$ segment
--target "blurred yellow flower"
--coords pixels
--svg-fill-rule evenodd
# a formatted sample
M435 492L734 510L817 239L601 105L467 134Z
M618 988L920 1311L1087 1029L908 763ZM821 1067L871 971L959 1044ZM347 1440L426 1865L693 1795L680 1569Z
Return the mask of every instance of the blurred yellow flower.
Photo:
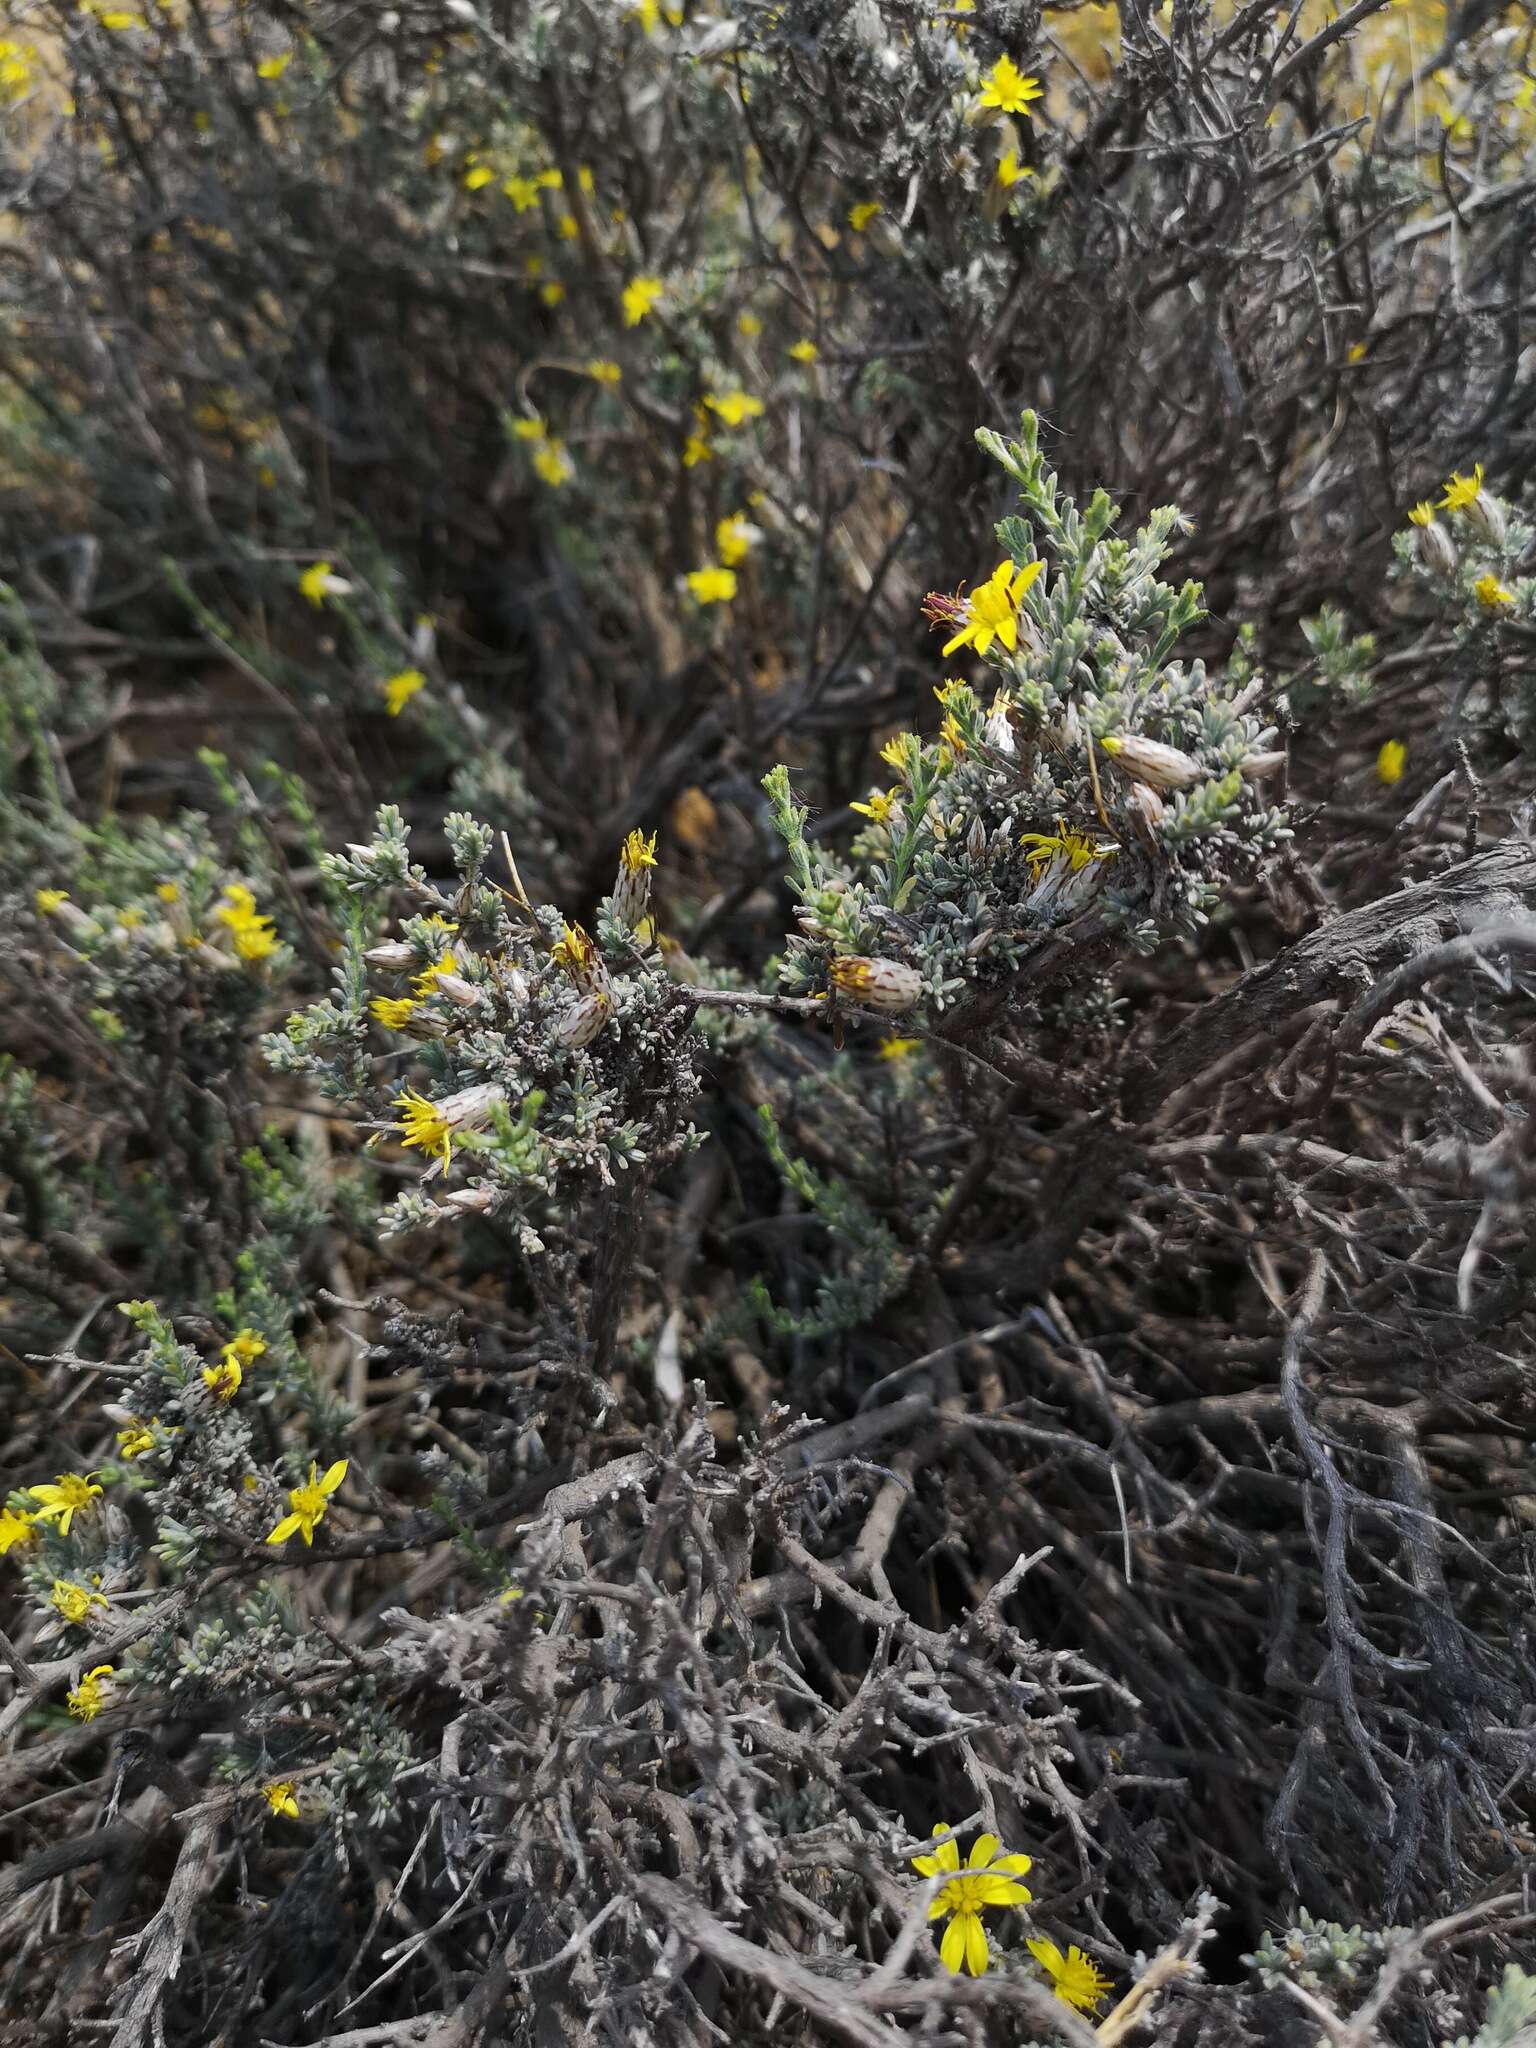
M874 218L881 210L881 202L873 200L856 203L848 211L847 218L850 225L856 232L863 232Z
M624 288L622 295L624 324L628 327L636 326L647 317L662 297L665 290L664 280L653 276L641 275L632 279Z
M1382 744L1377 757L1376 772L1379 781L1386 786L1393 786L1401 779L1406 762L1407 748L1403 742L1390 738Z
M426 686L426 678L422 671L416 668L408 668L393 675L382 684L387 714L391 717L398 717L410 700Z
M737 593L737 578L733 569L715 564L711 564L688 574L686 581L690 592L700 606L732 601Z
M750 419L760 417L764 411L764 401L743 391L737 391L705 397L705 404L729 427L739 427Z

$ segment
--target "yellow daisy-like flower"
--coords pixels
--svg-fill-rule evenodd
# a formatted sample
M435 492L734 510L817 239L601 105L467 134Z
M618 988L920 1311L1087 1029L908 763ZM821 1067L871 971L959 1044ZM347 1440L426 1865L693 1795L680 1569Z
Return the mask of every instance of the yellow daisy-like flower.
M115 1667L103 1664L88 1671L66 1697L66 1708L73 1717L90 1722L110 1703L110 1682Z
M753 544L754 529L740 513L720 520L716 527L717 551L721 562L728 568L733 568L746 558Z
M39 1538L35 1519L32 1515L15 1511L8 1507L0 1508L0 1556L7 1555L12 1548L33 1543Z
M69 1624L78 1625L84 1622L93 1606L107 1608L108 1603L103 1595L75 1582L63 1580L54 1580L50 1595L50 1603Z
M1032 1866L1032 1858L1020 1855L999 1855L1001 1844L996 1834L982 1833L973 1844L962 1873L958 1846L947 1824L936 1824L930 1834L939 1839L936 1854L913 1857L913 1867L930 1879L954 1873L929 1905L929 1921L949 1919L940 1947L940 1960L946 1969L957 1973L963 1968L978 1977L988 1967L988 1946L980 1915L986 1908L1031 1904L1033 1894L1018 1881Z
M435 1104L415 1091L408 1088L394 1099L394 1105L403 1111L398 1127L405 1148L418 1148L431 1155L439 1156L446 1167L451 1159L452 1127Z
M949 616L959 627L942 650L946 658L963 646L971 646L978 655L985 655L996 639L1010 654L1018 647L1018 616L1021 600L1043 572L1044 562L1037 560L1021 568L1009 559L999 563L989 579L966 597L950 601L959 608ZM929 599L929 615L937 621L935 600Z
M1111 1980L1100 1972L1095 1964L1074 1945L1069 1947L1065 1955L1055 1944L1047 1940L1030 1938L1025 1945L1051 1979L1055 1996L1074 2010L1093 2012L1111 1987Z
M202 1379L215 1400L226 1406L233 1401L242 1383L243 1371L238 1361L231 1357L224 1357L217 1365L202 1367Z
M377 1021L387 1029L398 1030L403 1029L418 1005L413 999L404 997L396 998L379 997L371 1000L369 1006L370 1011Z
M297 1789L295 1781L283 1780L270 1782L262 1787L262 1794L273 1815L291 1818L296 1820L300 1818L300 1811L295 1794Z
M1483 464L1478 463L1470 476L1454 472L1444 485L1445 494L1439 503L1442 508L1453 511L1464 510L1477 499L1481 492L1484 472Z
M103 1494L103 1487L92 1483L93 1475L59 1474L55 1482L35 1485L25 1489L40 1504L33 1517L38 1522L56 1521L61 1535L68 1535L74 1515L89 1511L93 1500Z
M628 327L637 326L649 315L663 296L665 289L665 281L655 276L640 275L631 280L624 288L622 295L624 324Z
M983 107L995 109L1008 114L1029 114L1030 104L1044 96L1037 78L1023 75L1007 55L1001 57L984 76L980 102Z
M632 873L657 866L656 854L657 834L653 832L648 838L638 826L630 832L623 843L620 856L622 865Z
M863 232L871 222L881 211L881 202L874 199L857 203L848 209L847 218L850 226L857 232Z
M1495 611L1514 605L1514 594L1494 575L1490 573L1479 577L1474 585L1474 594L1478 602L1485 610Z
M733 569L715 564L711 564L688 574L686 580L688 588L695 601L701 606L732 601L737 593L737 577Z
M878 788L871 788L867 802L850 802L849 810L867 817L877 824L884 824L899 800L898 793L894 791L883 791Z
M408 668L386 679L382 686L387 714L393 718L399 716L409 701L426 686L426 678L423 672L416 668Z
M733 428L742 426L747 420L759 417L764 411L764 401L743 391L738 390L730 393L708 396L705 401L706 406L718 415L725 424Z
M316 1479L317 1465L311 1460L308 1482L289 1491L290 1511L265 1538L268 1544L284 1543L295 1533L302 1534L306 1546L312 1545L314 1529L323 1517L329 1504L329 1499L345 1478L349 1461L344 1458L332 1464L321 1478Z
M1395 785L1402 777L1406 761L1407 749L1403 742L1389 738L1380 748L1376 763L1376 773L1380 782L1387 786Z
M548 439L535 449L532 459L533 467L541 479L552 488L558 488L570 481L575 473L574 464L563 443L555 439Z
M1433 523L1434 512L1435 508L1430 501L1424 499L1409 509L1407 516L1410 522L1421 528L1426 528Z

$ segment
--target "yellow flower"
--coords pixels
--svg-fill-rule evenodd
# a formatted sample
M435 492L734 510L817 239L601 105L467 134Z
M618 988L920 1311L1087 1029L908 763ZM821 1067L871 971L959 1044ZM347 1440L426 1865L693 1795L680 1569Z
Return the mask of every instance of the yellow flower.
M1480 605L1486 610L1496 611L1514 604L1514 594L1504 586L1495 575L1488 573L1478 578L1474 586L1474 593Z
M718 521L716 528L717 551L721 562L728 568L733 568L746 558L753 544L754 530L741 514L736 514Z
M577 238L579 231L578 225L574 216L568 212L564 212L557 219L557 231L562 239L572 240Z
M479 164L470 168L465 174L462 182L465 189L470 192L481 190L492 181L495 175L494 171L489 165Z
M528 443L541 443L547 438L547 429L545 423L540 417L519 417L511 422L510 431L514 439Z
M880 1060L888 1062L897 1062L903 1060L920 1047L923 1041L919 1038L888 1035L879 1041L877 1049Z
M311 1460L308 1483L289 1491L290 1511L265 1538L268 1544L284 1543L295 1533L302 1534L306 1546L312 1545L314 1529L326 1512L330 1498L345 1478L349 1460L341 1459L332 1464L317 1482L317 1464Z
M904 732L895 736L882 747L880 757L885 764L903 775L909 774L914 755L921 747L914 733Z
M706 406L718 415L728 427L739 427L749 419L760 417L765 409L761 399L739 390L721 395L711 395L705 399Z
M7 1506L0 1509L0 1556L6 1555L14 1547L36 1542L38 1535L34 1517L26 1513L18 1513Z
M211 1395L221 1404L228 1405L235 1398L243 1379L242 1367L237 1360L225 1355L217 1365L202 1367L202 1378Z
M1388 739L1380 748L1376 763L1376 774L1381 783L1388 786L1394 785L1401 779L1405 766L1407 750L1405 744L1395 739Z
M167 904L174 904L179 901L181 892L177 883L173 881L166 881L156 886L155 895L161 901Z
M412 994L419 1000L426 1000L437 992L437 977L441 974L458 972L458 963L455 955L450 948L412 980Z
M1434 507L1427 499L1414 505L1409 511L1407 515L1410 522L1421 528L1426 528L1433 523Z
M332 562L319 559L303 572L299 579L299 588L306 599L317 608L322 607L326 597L340 581L334 575Z
M51 888L40 888L35 893L34 900L37 910L44 915L53 915L69 898L69 892L61 889Z
M422 1149L426 1153L440 1156L446 1167L451 1158L451 1125L430 1100L408 1088L394 1099L394 1105L402 1110L403 1114L398 1127L405 1147Z
M1028 115L1030 103L1043 97L1038 79L1022 75L1016 65L1006 55L1001 57L984 76L980 102L983 107L996 109L1004 113Z
M1011 654L1018 646L1018 610L1023 597L1042 573L1044 564L1038 560L1020 568L1008 559L998 564L989 580L959 602L959 628L942 649L946 658L962 646L972 646L978 655L985 655L995 639Z
M914 1868L929 1878L956 1872L951 1882L944 1885L929 1907L929 1921L949 1918L940 1949L940 1961L953 1974L964 1968L978 1977L988 1966L988 1946L980 1915L988 1907L1030 1904L1033 1894L1017 1880L1031 1869L1031 1858L1020 1855L999 1855L1000 1838L988 1832L976 1837L962 1874L958 1846L947 1824L937 1824L930 1832L939 1840L936 1854L912 1858Z
M737 593L737 576L732 568L711 564L688 574L686 581L690 592L699 606L732 601Z
M593 358L585 364L585 373L591 378L604 385L617 385L622 379L622 369L618 363L609 359Z
M1115 842L1099 843L1088 835L1074 830L1058 818L1056 835L1028 833L1021 836L1020 846L1034 849L1026 855L1031 869L1037 871L1058 859L1064 860L1075 874L1093 861L1109 858L1119 850Z
M56 1521L61 1535L68 1535L74 1514L89 1512L93 1499L103 1493L103 1488L92 1483L92 1475L58 1474L54 1483L35 1485L25 1489L40 1505L32 1517L39 1522Z
M596 946L590 936L581 925L566 925L560 940L552 947L551 956L554 962L580 984L588 982L597 974L599 965Z
M422 671L416 668L407 668L386 679L382 685L387 713L390 717L398 717L410 700L426 686L426 678Z
M851 802L849 808L854 812L870 818L876 825L885 823L898 801L898 793L894 791L883 791L878 788L871 788L867 802Z
M1471 477L1454 472L1444 485L1445 495L1439 503L1442 508L1453 511L1465 510L1480 495L1484 471L1481 463L1475 465Z
M856 232L863 232L876 215L881 211L881 203L875 199L857 203L848 210L847 218L850 225Z
M283 76L292 60L292 50L261 61L257 66L257 76L266 81L275 81Z
M230 1341L222 1347L221 1356L233 1358L243 1364L250 1364L268 1351L268 1345L260 1333L248 1326L243 1326Z
M626 327L633 327L641 323L650 313L666 291L664 281L654 276L640 275L631 280L624 288L622 298L624 323Z
M85 1621L92 1607L98 1605L105 1609L109 1604L101 1594L75 1582L55 1579L49 1601L68 1623L78 1626Z
M501 190L511 200L519 214L524 213L537 205L539 188L533 180L515 175L504 180Z
M88 1671L66 1697L66 1708L71 1715L86 1722L93 1720L110 1702L110 1682L115 1667L103 1664Z
M631 873L637 873L642 869L654 868L657 864L655 853L657 835L652 833L648 840L640 828L635 828L627 836L621 849L621 863Z
M224 901L214 912L215 918L231 931L239 958L252 962L259 961L276 951L278 943L271 919L258 912L252 892L244 884L230 883L223 890Z
M686 439L682 458L684 467L689 468L713 459L713 452L707 440L697 433L690 433Z
M540 292L541 301L548 307L552 308L561 303L566 295L566 286L557 280L551 280L542 286Z
M299 1819L300 1812L296 1797L296 1781L284 1780L270 1782L262 1788L263 1796L273 1815Z
M550 438L535 449L532 460L535 471L545 483L553 487L561 487L575 475L574 465L563 443Z
M744 338L755 338L762 333L762 320L749 310L743 310L739 315L736 323L738 331Z
M1044 1939L1028 1938L1025 1945L1052 1980L1055 1997L1078 2011L1093 2012L1111 1987L1111 1980L1101 1974L1096 1965L1075 1946L1070 1946L1065 1956L1054 1943Z
M418 1006L412 998L398 998L378 997L369 1003L370 1012L381 1025L391 1030L402 1030Z
M789 346L788 353L793 360L806 365L812 364L818 359L819 351L817 344L806 336Z
M151 1426L136 1418L130 1418L129 1422L117 1432L117 1443L121 1456L125 1459L132 1460L153 1448L155 1440Z
M563 189L563 174L557 167L548 167L536 173L535 182L540 188L558 191Z
M1032 168L1021 163L1016 151L1008 151L1000 159L996 167L995 181L1002 190L1009 190L1019 183L1031 178L1035 175Z

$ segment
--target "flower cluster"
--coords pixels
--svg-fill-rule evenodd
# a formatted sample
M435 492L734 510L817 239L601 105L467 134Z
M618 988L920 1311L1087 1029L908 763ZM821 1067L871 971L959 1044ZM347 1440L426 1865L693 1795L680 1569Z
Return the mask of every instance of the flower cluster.
M937 1847L912 1859L915 1870L939 1884L928 1907L929 1921L947 1921L940 1947L940 1959L946 1970L980 1976L989 1968L990 1952L982 1915L989 1910L1031 1906L1034 1894L1020 1881L1033 1867L1030 1856L1002 1853L999 1838L991 1833L978 1834L962 1866L958 1842L948 1824L938 1823L929 1831ZM1070 1946L1064 1955L1056 1944L1042 1937L1031 1937L1025 1943L1061 2001L1079 2011L1094 2012L1110 1988L1110 1982L1078 1947Z

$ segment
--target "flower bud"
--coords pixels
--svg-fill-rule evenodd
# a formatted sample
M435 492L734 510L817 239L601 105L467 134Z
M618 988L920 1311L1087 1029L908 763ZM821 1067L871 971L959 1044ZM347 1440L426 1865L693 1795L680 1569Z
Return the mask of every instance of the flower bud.
M1462 509L1469 524L1487 544L1493 547L1502 547L1507 537L1507 524L1502 503L1481 489Z
M1165 813L1166 807L1161 796L1152 788L1144 784L1132 784L1124 794L1124 806L1138 837L1148 849L1155 852L1159 849L1157 827Z
M478 1004L480 993L475 986L456 973L439 969L435 975L435 991L460 1007L469 1008Z
M655 853L656 835L652 834L648 841L638 827L627 836L621 849L620 862L612 893L615 920L634 932L649 914L651 897L651 871L656 865Z
M1242 776L1248 780L1260 780L1276 773L1284 767L1287 758L1284 750L1254 753L1245 757L1239 765Z
M1109 735L1100 740L1101 747L1129 779L1163 790L1184 788L1200 780L1204 772L1199 762L1178 748L1137 735Z
M915 969L903 962L866 956L843 956L832 960L828 967L828 978L840 993L874 1010L893 1015L907 1011L917 1003L923 991L922 979Z
M612 1013L612 1002L606 995L588 992L564 1007L555 1019L554 1030L557 1041L567 1049L579 1049L589 1044L599 1035Z
M446 1193L441 1206L457 1212L475 1214L488 1213L495 1205L497 1197L493 1190L482 1188L455 1189Z
M1433 516L1433 508L1427 500L1411 508L1408 516L1416 531L1416 550L1421 566L1429 573L1447 580L1454 579L1458 565L1456 549L1449 533Z
M967 833L965 844L967 856L974 863L979 864L984 860L986 851L986 833L979 816L973 818Z
M378 968L402 970L413 965L416 957L415 948L403 941L384 942L364 953L364 961Z
M984 725L984 735L987 745L996 752L1010 758L1016 757L1018 751L1009 715L1010 699L1000 691L994 698Z

